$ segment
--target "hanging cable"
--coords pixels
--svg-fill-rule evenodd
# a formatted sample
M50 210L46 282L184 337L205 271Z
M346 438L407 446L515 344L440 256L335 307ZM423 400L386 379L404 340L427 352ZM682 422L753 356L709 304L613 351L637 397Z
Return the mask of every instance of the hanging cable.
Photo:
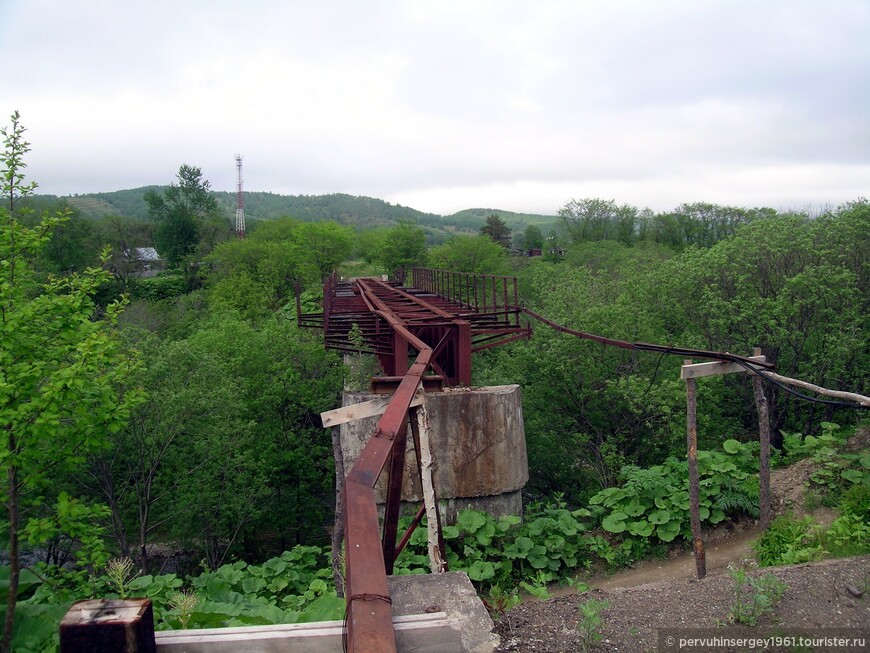
M870 405L853 402L819 398L804 394L769 376L764 370L772 371L774 365L770 362L755 361L750 358L729 353L638 342L632 342L609 338L568 328L558 324L525 307L520 307L521 311L559 332L606 345L627 349L661 353L655 371L657 373L661 359L668 354L691 358L700 358L734 363L757 375L767 382L794 396L806 401L837 407L853 409L870 409Z

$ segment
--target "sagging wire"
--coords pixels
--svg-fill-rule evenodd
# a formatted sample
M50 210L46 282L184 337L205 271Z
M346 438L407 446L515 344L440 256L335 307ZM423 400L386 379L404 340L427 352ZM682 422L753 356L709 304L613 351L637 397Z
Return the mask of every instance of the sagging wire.
M640 397L640 399L645 398L652 388L656 380L661 363L665 355L667 355L672 347L666 351L662 351L659 356L656 363L653 373L648 386L645 390Z
M690 358L700 358L734 363L757 375L766 382L779 388L785 392L806 401L842 408L855 409L870 409L868 405L852 402L814 397L795 390L784 383L767 375L763 370L773 368L773 363L754 361L749 358L725 352L715 352L697 349L638 342L629 342L578 331L559 325L527 308L521 307L523 312L557 331L583 339L587 339L602 344L641 351L660 352L652 380L644 395L650 390L655 380L661 361L665 355L678 355Z

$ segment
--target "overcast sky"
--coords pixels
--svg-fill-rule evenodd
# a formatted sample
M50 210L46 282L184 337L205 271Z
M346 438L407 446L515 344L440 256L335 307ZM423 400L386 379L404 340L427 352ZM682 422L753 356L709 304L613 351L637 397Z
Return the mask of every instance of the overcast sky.
M553 214L571 198L598 197L663 211L693 201L784 209L832 206L870 194L870 0L769 1L639 0L456 0L200 0L0 0L0 125L18 109L32 146L27 173L43 193L64 194L107 191L172 182L181 162L199 166L215 190L235 190L235 153L244 155L245 189L288 194L348 193L371 196L444 215L471 206Z

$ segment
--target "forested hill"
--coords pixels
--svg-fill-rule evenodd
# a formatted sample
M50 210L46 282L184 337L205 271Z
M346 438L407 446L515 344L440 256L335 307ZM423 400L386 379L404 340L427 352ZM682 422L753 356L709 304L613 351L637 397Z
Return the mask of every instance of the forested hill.
M468 209L446 216L423 212L379 199L338 193L323 195L283 195L267 192L245 192L245 212L247 220L266 220L289 216L305 221L323 221L330 220L353 227L365 227L392 226L403 220L415 222L434 232L444 232L445 236L453 232L478 232L488 215L496 213L514 230L522 230L527 224L550 225L557 221L556 216L517 213L498 209ZM134 189L60 197L87 217L99 218L108 215L119 215L143 219L148 217L147 206L142 196L149 190L164 191L167 186L147 186ZM230 217L235 213L236 198L235 193L219 191L213 194Z

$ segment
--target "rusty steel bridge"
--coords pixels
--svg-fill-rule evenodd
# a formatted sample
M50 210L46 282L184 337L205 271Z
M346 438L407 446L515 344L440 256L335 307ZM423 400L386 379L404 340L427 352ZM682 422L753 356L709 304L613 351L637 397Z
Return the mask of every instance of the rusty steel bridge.
M334 275L324 284L324 313L301 315L300 325L323 329L326 347L349 353L366 353L376 355L385 376L374 378L373 390L390 391L408 371L411 352L421 353L421 342L431 349L429 383L450 386L471 386L471 353L530 336L529 327L520 325L516 278L415 268L413 272L413 284L406 287L373 278L364 278L339 282Z
M408 530L397 543L409 410L417 389L437 390L445 386L471 386L471 353L531 336L530 327L521 324L516 279L511 277L414 268L411 285L404 286L371 277L339 282L334 274L324 286L323 313L298 315L300 326L322 329L326 347L348 353L366 353L376 355L384 375L372 378L372 391L394 393L373 434L345 479L344 500L346 622L348 651L385 653L396 650L387 577L393 570L394 562L424 514L422 507ZM380 529L374 487L385 467L389 478L382 530ZM419 453L418 433L412 420L412 434Z

